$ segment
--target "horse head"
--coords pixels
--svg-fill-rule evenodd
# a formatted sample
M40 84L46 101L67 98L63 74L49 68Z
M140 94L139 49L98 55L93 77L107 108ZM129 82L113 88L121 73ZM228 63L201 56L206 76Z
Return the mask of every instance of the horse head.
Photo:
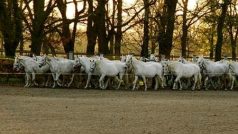
M96 67L96 59L91 59L89 60L90 62L90 72L94 72L94 71Z
M23 69L23 64L22 66L21 61L24 59L20 56L16 56L14 60L13 69L14 70L18 72L19 71L22 69Z
M126 62L126 56L122 55L120 58L121 63L122 62Z
M169 68L168 61L161 61L161 63L163 70L163 74L165 75L169 75L170 73Z
M73 66L74 70L78 70L76 69L81 68L82 65L81 64L79 56L78 58L76 58Z
M181 55L178 60L179 62L184 63L184 64L188 62L189 61L185 60Z
M126 65L127 67L131 66L132 62L132 60L133 56L131 55L127 55L126 58Z
M149 61L153 61L157 62L158 60L158 59L154 54L150 54Z

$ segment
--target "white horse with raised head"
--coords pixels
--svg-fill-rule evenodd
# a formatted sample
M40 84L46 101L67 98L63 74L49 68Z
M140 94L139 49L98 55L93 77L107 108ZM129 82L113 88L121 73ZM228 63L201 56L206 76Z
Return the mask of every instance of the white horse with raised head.
M101 57L98 59L94 59L90 60L90 70L92 73L96 73L95 72L100 76L99 80L99 84L100 88L105 89L106 89L108 84L109 78L106 83L105 85L104 80L105 76L112 77L118 81L119 83L117 87L117 89L119 89L121 84L123 80L122 79L126 71L126 64L124 62L118 61L112 61ZM119 74L119 79L118 77Z
M35 80L35 77L37 73L44 73L48 71L49 71L49 66L47 65L43 65L43 62L41 57L34 57L34 58L26 56L16 56L14 62L13 69L18 70L23 67L26 74L26 82L25 87L28 87L32 85L32 84L37 85L38 85Z
M80 56L76 58L75 61L76 62L75 67L80 65L81 67L82 65L83 69L87 75L87 79L86 84L84 88L88 88L90 85L91 78L94 72L95 75L96 72L89 71L91 70L90 65L91 64L90 60L99 58L97 57L90 57L84 56Z
M156 78L155 81L155 85L154 89L157 90L159 82L160 79L162 83L162 87L164 87L164 83L163 68L161 64L156 62L145 62L138 60L134 57L131 55L127 55L126 62L127 66L132 66L135 76L135 78L133 84L133 89L131 90L135 90L136 85L139 77L142 77L145 87L145 89L143 90L147 91L147 85L146 78Z
M173 89L177 89L177 84L179 83L180 90L182 90L183 87L182 86L181 79L184 78L190 79L193 78L194 82L192 89L193 90L195 90L196 87L200 88L200 82L201 78L200 69L198 65L190 63L186 64L182 63L178 61L166 61L168 62L164 62L164 68L166 68L166 69L171 75L175 75L176 77L174 81L173 88ZM168 72L165 72L166 75Z

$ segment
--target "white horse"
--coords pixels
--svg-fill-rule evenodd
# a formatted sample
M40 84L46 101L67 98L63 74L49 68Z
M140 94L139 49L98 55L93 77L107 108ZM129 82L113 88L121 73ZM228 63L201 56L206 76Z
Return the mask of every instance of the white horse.
M78 56L75 60L76 63L74 67L81 65L86 73L87 75L87 80L86 84L84 88L88 88L91 80L91 78L93 74L93 73L97 73L95 72L91 72L90 70L90 66L91 62L90 61L91 59L95 59L95 57L91 57L81 56L79 58Z
M126 62L127 66L132 66L133 70L134 70L135 78L133 84L133 89L131 90L135 90L136 85L139 77L142 77L145 87L145 89L143 90L147 91L147 85L146 78L156 78L155 81L155 88L153 89L157 90L158 86L159 80L160 79L162 83L162 87L164 87L163 67L162 66L160 63L154 62L145 62L138 60L134 57L131 55L127 55Z
M221 78L219 77L223 77L223 79L226 79L229 75L229 65L227 63L223 62L214 62L207 59L202 58L204 57L199 57L197 62L202 71L203 75L204 74L205 77L204 84L207 91L208 85L207 87L209 79L215 78L216 77ZM224 80L225 85L225 89L227 85L226 84L226 80Z
M222 61L218 61L218 62L227 64L229 67L228 79L230 83L230 89L233 90L235 81L237 76L238 76L238 62L233 61L221 60Z
M38 85L35 81L35 77L37 73L44 73L48 71L49 71L49 66L47 65L43 65L43 62L41 58L37 57L34 58L36 59L26 56L17 56L16 58L15 56L14 66L13 64L13 69L18 70L22 67L24 67L24 70L26 74L26 82L25 87L28 87L32 85L32 82L34 85Z
M106 89L108 84L109 78L106 83L105 85L104 83L104 79L106 76L115 78L119 83L117 87L117 89L119 89L122 81L123 75L125 74L126 70L126 64L120 61L111 61L107 59L105 59L101 57L100 59L94 59L90 60L91 64L90 65L90 70L92 73L96 73L95 72L100 76L99 83L100 88L105 89ZM118 77L119 74L119 79Z
M196 62L193 61L193 62L187 60L181 56L180 56L178 60L180 62L184 64L196 64L197 66ZM187 83L186 84L184 83L186 86L186 87L190 87L188 86L191 85L191 79L187 79ZM201 74L198 80L199 84L198 82L199 87L199 89L202 83L201 82L202 77Z
M149 61L153 61L158 62L160 60L154 55L156 54L150 54Z
M196 87L200 88L200 82L201 78L200 69L198 65L190 63L189 64L185 64L178 61L170 61L166 62L163 63L166 63L164 67L168 69L165 70L168 70L170 73L171 74L176 76L176 79L174 80L173 89L177 89L177 84L179 83L180 90L182 90L182 87L181 78L192 78L194 79L194 83L192 89L193 90L195 90ZM167 73L166 71L165 73Z
M72 74L70 82L67 85L69 88L72 83L74 78L74 72L73 74L75 62L76 61L67 59L53 57L49 58L50 57L45 56L45 64L48 64L50 68L50 70L52 74L52 76L54 80L53 88L55 88L57 83L58 86L62 86L62 84L61 84L59 79L60 75L69 74L71 75Z
M233 62L235 61L229 63L229 68L231 76L231 85L230 89L232 90L233 89L236 78L238 75L238 62Z

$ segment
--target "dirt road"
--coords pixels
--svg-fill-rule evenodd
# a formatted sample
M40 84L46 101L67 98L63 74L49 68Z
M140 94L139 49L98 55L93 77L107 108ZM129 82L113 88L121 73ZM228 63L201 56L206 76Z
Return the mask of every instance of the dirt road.
M60 134L121 134L195 134L238 134L238 91L233 91L169 91L165 90L161 91L150 91L146 92L140 91L135 91L95 90L63 89L21 88L22 87L0 87L0 133L7 134L26 134L30 133L39 134L45 134L49 133Z

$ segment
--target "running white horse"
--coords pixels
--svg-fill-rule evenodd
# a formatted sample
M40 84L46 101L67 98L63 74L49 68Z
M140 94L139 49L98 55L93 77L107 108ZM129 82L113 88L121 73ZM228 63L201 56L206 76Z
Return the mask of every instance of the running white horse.
M187 60L181 56L180 56L178 60L180 62L184 64L196 64L197 66L196 62L192 62ZM184 86L189 87L190 86L192 82L191 79L187 79L186 81L188 82L183 84L186 85ZM198 84L200 89L201 84L202 86L201 78L202 80L202 76L201 74L198 82L200 82Z
M157 90L159 82L160 79L162 83L162 85L160 86L164 87L164 83L163 68L161 64L156 62L145 62L138 60L134 57L131 55L127 55L126 62L127 66L132 66L133 70L134 70L135 78L133 84L133 89L131 90L135 90L137 83L139 77L142 77L145 87L145 89L143 90L147 91L147 85L146 78L156 78L155 81L155 85L154 89Z
M62 86L62 84L61 84L59 79L60 75L63 75L68 74L72 75L71 78L71 79L67 86L70 87L71 83L72 84L74 77L74 72L73 74L75 62L74 60L65 59L61 58L53 57L50 58L50 57L45 56L45 64L48 64L50 68L50 70L52 74L52 76L54 80L53 88L55 88L57 83L58 86Z
M106 83L105 85L104 83L104 79L106 76L115 78L119 83L117 87L117 89L119 89L121 84L123 80L122 79L126 71L126 64L120 61L111 61L107 59L100 57L100 59L94 59L90 60L91 64L90 65L90 71L93 73L98 72L96 73L100 76L99 83L100 88L105 89L106 89L108 84L109 78ZM119 74L119 79L118 77Z
M238 76L238 62L233 61L229 61L224 59L220 61L217 62L222 63L224 63L228 65L229 67L228 79L230 83L230 89L233 90L235 81L237 76Z
M91 62L90 61L91 59L95 59L95 57L88 57L84 56L80 56L75 59L76 65L75 63L74 67L81 65L84 69L84 71L85 71L87 75L87 79L86 84L84 88L88 88L90 85L89 86L91 79L91 78L93 74L93 73L97 73L95 72L91 72L90 69L91 69L90 66Z
M238 62L233 61L229 63L229 69L231 78L231 82L230 89L232 90L233 89L236 78L238 75Z
M194 79L194 83L192 89L193 90L195 90L196 87L200 88L200 82L201 78L200 69L198 65L191 63L185 64L178 61L168 61L163 63L167 63L163 66L169 71L169 73L176 76L176 79L174 80L173 89L177 89L177 84L179 83L180 90L182 90L182 87L181 78L192 78ZM165 74L168 73L168 72L165 72Z
M37 73L44 73L48 71L49 71L49 66L47 65L43 65L43 63L42 58L38 57L35 57L35 59L31 57L25 56L17 56L16 58L15 56L14 66L13 64L13 69L14 69L18 71L19 69L23 67L26 74L26 82L25 87L28 87L32 85L32 84L34 85L38 85L35 81L35 77Z
M204 57L199 57L197 62L202 71L202 72L205 76L204 84L207 91L208 85L207 87L209 79L211 79L215 77L223 77L223 79L227 79L229 76L229 65L227 63L223 62L214 62L207 59L202 58ZM227 87L226 80L224 80L225 86L225 91Z

